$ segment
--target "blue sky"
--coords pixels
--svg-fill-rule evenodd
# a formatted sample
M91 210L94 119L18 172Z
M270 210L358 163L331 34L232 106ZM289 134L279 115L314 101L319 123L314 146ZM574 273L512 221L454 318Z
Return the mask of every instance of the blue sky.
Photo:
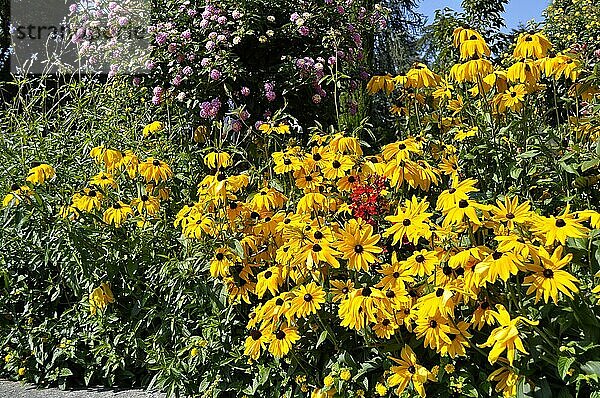
M542 21L542 12L550 2L549 0L510 0L507 5L504 16L508 29L516 28L520 22L524 23L532 19L538 22ZM428 23L433 22L434 10L446 7L459 11L463 9L460 8L461 0L421 0L419 11L428 17Z

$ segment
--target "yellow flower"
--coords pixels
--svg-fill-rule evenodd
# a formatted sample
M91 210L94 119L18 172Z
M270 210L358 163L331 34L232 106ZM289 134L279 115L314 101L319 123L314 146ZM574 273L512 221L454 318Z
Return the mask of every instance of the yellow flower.
M199 352L198 348L194 347L190 352L190 356L192 357L196 357L199 353Z
M330 387L332 386L334 382L334 378L330 374L326 376L325 377L323 381L325 387Z
M541 237L545 239L545 246L552 246L556 240L557 241L564 245L568 237L577 238L581 238L585 237L589 230L581 224L582 220L576 217L577 213L570 213L570 205L567 205L565 211L562 215L556 217L554 216L546 217L538 216L533 218L535 232Z
M392 76L388 74L384 76L373 76L370 80L367 85L367 92L372 95L382 90L388 95L394 90L395 86Z
M528 33L524 33L519 36L513 55L516 58L527 58L540 59L545 57L548 51L552 46L549 40L541 33L530 34Z
M9 353L9 354L6 355L4 359L6 363L9 363L13 357L13 355Z
M20 376L24 376L26 372L26 369L23 367L22 367L17 370L17 374Z
M102 188L111 187L116 189L118 187L116 182L111 174L105 172L101 172L96 175L90 180L90 184L95 185Z
M380 396L382 397L386 395L388 390L386 386L381 383L377 383L375 389L376 393Z
M232 162L232 158L228 153L224 152L211 152L204 157L204 161L205 165L206 165L212 169L219 170L231 166Z
M455 371L455 366L452 364L446 364L444 367L445 372L449 374L453 374Z
M153 122L145 126L143 130L143 136L146 137L150 136L163 130L164 126L162 122L158 121L153 121Z
M30 169L27 176L26 181L30 182L33 184L44 184L44 182L51 179L56 175L55 171L53 167L47 164L40 164L35 166Z
M296 317L305 317L308 315L317 313L321 306L326 301L325 294L321 286L318 286L314 281L306 285L301 285L295 293L290 310Z
M77 193L73 195L72 199L73 207L81 211L90 212L95 209L100 209L101 205L101 201L104 197L100 192L94 189L89 188L85 188L83 194Z
M103 217L103 221L107 224L114 224L118 228L126 221L127 217L133 215L133 211L131 207L123 202L117 201L104 212Z
M113 294L109 286L105 281L100 286L96 288L90 293L89 298L90 311L92 315L96 314L97 310L104 310L109 303L113 303L114 299Z
M97 163L103 162L108 172L112 172L116 168L120 166L123 158L123 154L119 151L111 149L105 148L102 144L101 146L95 147L90 151L90 156L95 159Z
M502 392L504 397L512 397L516 396L517 391L517 387L518 375L510 368L506 366L501 367L493 372L488 376L488 380L497 382L495 389L498 392Z
M340 373L340 379L346 381L350 380L351 376L352 376L350 370L348 369L342 369Z
M167 163L151 157L144 162L139 165L139 171L141 175L145 178L146 182L153 181L157 183L164 181L173 176L173 172Z
M336 248L343 253L343 258L348 260L348 266L350 269L368 271L369 265L377 261L376 255L382 252L382 249L376 245L380 238L379 234L373 235L373 227L368 224L364 224L360 225L356 220L352 219L346 225L344 230L340 231L340 241Z
M537 252L533 253L534 263L526 265L526 269L535 273L524 278L524 285L531 285L525 294L536 293L535 302L536 304L542 296L547 304L551 296L556 305L558 302L558 293L559 291L573 299L573 293L577 293L578 289L574 283L579 283L578 279L570 274L562 268L569 264L573 256L570 252L562 258L563 246L558 246L551 256L544 247L539 247Z
M160 208L160 203L157 197L149 195L144 194L139 197L132 200L131 205L132 207L136 208L139 214L155 215L159 212Z
M393 387L398 386L396 389L396 394L401 395L410 382L421 397L425 397L426 393L423 385L427 382L429 373L426 368L418 364L416 356L411 348L407 345L405 345L401 352L401 359L398 359L390 357L390 359L397 363L400 366L392 366L390 370L393 374L387 378L388 386Z
M519 335L518 326L520 322L525 322L531 325L536 325L540 322L529 320L520 316L512 320L509 314L503 305L496 304L497 312L493 313L500 326L494 329L485 343L478 346L483 348L488 347L493 347L488 355L488 361L492 364L498 361L500 355L506 350L508 362L512 367L515 355L515 348L525 354L528 354Z

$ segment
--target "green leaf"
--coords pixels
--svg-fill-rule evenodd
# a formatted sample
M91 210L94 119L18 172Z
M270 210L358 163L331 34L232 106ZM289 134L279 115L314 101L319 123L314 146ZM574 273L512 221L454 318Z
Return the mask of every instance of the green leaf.
M558 358L557 365L558 372L560 377L564 380L567 373L570 367L576 359L572 357L564 357L562 356Z
M522 159L532 158L540 154L542 152L535 150L530 150L517 155L517 158Z
M585 161L581 163L581 171L584 172L585 172L590 169L598 166L599 164L600 166L600 159L593 159L591 160Z
M59 376L64 377L72 376L73 374L73 372L68 368L62 368L60 371Z
M327 330L324 330L320 335L317 341L315 348L317 348L326 340L327 336Z
M589 361L587 362L581 366L581 370L587 374L588 375L593 375L600 376L600 361Z

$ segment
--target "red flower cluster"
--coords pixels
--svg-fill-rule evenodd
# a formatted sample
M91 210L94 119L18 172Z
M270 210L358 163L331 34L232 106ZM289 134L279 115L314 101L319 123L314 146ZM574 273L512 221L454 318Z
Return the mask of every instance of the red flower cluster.
M388 201L380 194L385 188L385 178L381 177L377 177L372 183L357 184L355 188L352 191L350 197L351 202L349 206L355 218L361 218L369 224L374 225L375 223L374 217L386 213L388 206Z

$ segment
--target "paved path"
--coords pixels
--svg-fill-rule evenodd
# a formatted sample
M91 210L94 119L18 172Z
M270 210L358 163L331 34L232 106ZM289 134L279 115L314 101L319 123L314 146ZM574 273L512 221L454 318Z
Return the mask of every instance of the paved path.
M31 385L26 385L22 386L21 383L2 380L0 380L0 398L165 398L165 394L159 393L151 393L140 390L117 390L101 388L94 388L71 391L62 391L56 388L46 389L36 389L36 387Z

